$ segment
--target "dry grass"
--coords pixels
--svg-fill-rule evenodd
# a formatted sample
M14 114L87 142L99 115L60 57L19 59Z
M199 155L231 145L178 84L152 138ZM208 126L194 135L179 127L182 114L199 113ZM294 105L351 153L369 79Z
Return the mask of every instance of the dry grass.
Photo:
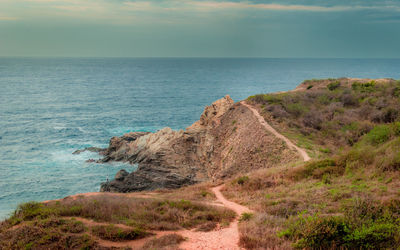
M58 202L51 202L41 207L40 212L45 213L52 212L62 216L78 216L111 223L120 223L139 228L153 230L174 230L184 228L191 228L209 221L222 223L231 221L234 217L234 213L224 208L207 206L202 204L185 200L165 200L137 198L129 198L105 194L94 197L81 197L74 200L68 199ZM31 215L22 209L15 217L24 219L28 219L32 216L44 216L35 214Z
M217 228L218 224L215 222L207 222L203 224L196 228L196 231L207 232L211 231Z
M93 196L69 198L59 201L55 201L44 204L34 202L23 204L16 210L13 216L1 223L0 228L0 249L41 249L45 246L51 249L87 248L94 248L99 247L91 235L94 235L102 239L113 241L133 240L150 235L149 230L170 230L189 229L207 225L216 224L226 225L235 218L235 213L224 208L206 205L185 200L148 199L142 198L130 198L122 196L114 196L110 194ZM91 226L89 232L81 222L63 218L72 216L87 218L106 223L110 223L110 225ZM165 238L154 243L168 241L174 242L172 238ZM111 224L124 224L132 228L119 227Z
M215 184L208 182L203 182L205 183L201 183L190 186L180 188L180 189L173 190L169 189L157 190L156 192L158 197L165 199L180 199L196 201L214 201L216 198L213 192L209 191Z
M30 222L26 222L16 227L9 228L0 234L0 249L78 249L95 249L98 247L96 243L89 235L84 233L86 230L81 223L73 220L66 220L54 217L50 217L46 219L38 219Z
M151 240L145 243L145 245L141 248L146 250L151 249L164 249L162 250L170 249L174 249L175 250L179 249L178 245L186 239L181 236L182 235L176 234L168 234Z
M97 236L102 239L106 240L115 241L122 241L140 239L138 238L143 238L149 235L149 233L145 232L144 231L140 229L134 228L131 229L118 227L111 224L109 225L103 225L93 226L91 229L92 234Z
M241 221L239 224L239 231L241 235L239 244L243 247L247 249L291 249L291 243L288 241L277 236L278 232L282 229L282 225L284 222L282 218L277 217L265 214L266 213L260 213L255 216L247 221Z

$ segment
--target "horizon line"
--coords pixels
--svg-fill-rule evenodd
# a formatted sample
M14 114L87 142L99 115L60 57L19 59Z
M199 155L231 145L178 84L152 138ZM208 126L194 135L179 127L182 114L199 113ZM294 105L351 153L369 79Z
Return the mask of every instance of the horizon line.
M252 56L246 57L226 56L222 57L212 56L156 56L4 56L0 55L0 59L10 58L43 59L62 59L60 58L69 59L390 59L399 60L400 57L250 57Z

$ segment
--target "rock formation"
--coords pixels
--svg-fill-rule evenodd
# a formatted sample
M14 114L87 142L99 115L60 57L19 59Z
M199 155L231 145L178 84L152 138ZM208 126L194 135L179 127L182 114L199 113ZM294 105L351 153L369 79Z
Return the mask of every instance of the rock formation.
M110 141L110 146L101 153L105 156L100 162L117 161L124 161L134 164L138 164L138 170L129 174L125 171L120 171L114 180L101 184L101 192L128 192L146 190L152 190L160 188L178 188L184 185L188 185L203 181L223 178L254 169L271 166L273 164L284 163L298 159L298 155L287 147L282 141L269 133L262 127L249 109L239 103L235 103L228 95L206 107L199 120L185 130L175 131L169 128L165 128L154 133L135 132L126 134L121 137L113 137Z

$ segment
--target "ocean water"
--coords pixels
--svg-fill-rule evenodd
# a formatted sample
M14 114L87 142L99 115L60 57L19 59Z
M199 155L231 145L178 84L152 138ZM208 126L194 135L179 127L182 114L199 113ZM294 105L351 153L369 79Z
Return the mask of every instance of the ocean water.
M78 155L72 155L73 151L89 146L106 147L111 136L118 136L131 131L155 131L166 126L176 129L183 129L198 119L205 106L229 93L236 102L254 94L294 89L303 79L337 77L400 78L400 59L202 59L171 59L81 58L0 58L0 219L7 218L19 203L33 200L37 201L60 198L73 194L99 190L100 183L114 176L122 167L132 172L136 167L121 163L101 164L84 162L90 158L98 158L97 154L88 152Z

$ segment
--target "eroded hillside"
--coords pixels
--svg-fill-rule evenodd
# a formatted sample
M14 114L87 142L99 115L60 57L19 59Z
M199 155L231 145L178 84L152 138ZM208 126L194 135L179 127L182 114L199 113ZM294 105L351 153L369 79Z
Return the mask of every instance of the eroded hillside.
M112 138L109 146L102 161L128 161L139 165L138 170L132 173L120 172L114 181L102 184L102 191L123 192L150 190L161 188L175 188L200 182L212 180L219 180L238 174L295 161L301 159L295 150L289 148L286 143L269 132L261 125L249 108L240 103L234 103L229 96L215 102L206 108L198 121L183 131L174 131L169 128L163 129L155 133L132 133L119 137Z

